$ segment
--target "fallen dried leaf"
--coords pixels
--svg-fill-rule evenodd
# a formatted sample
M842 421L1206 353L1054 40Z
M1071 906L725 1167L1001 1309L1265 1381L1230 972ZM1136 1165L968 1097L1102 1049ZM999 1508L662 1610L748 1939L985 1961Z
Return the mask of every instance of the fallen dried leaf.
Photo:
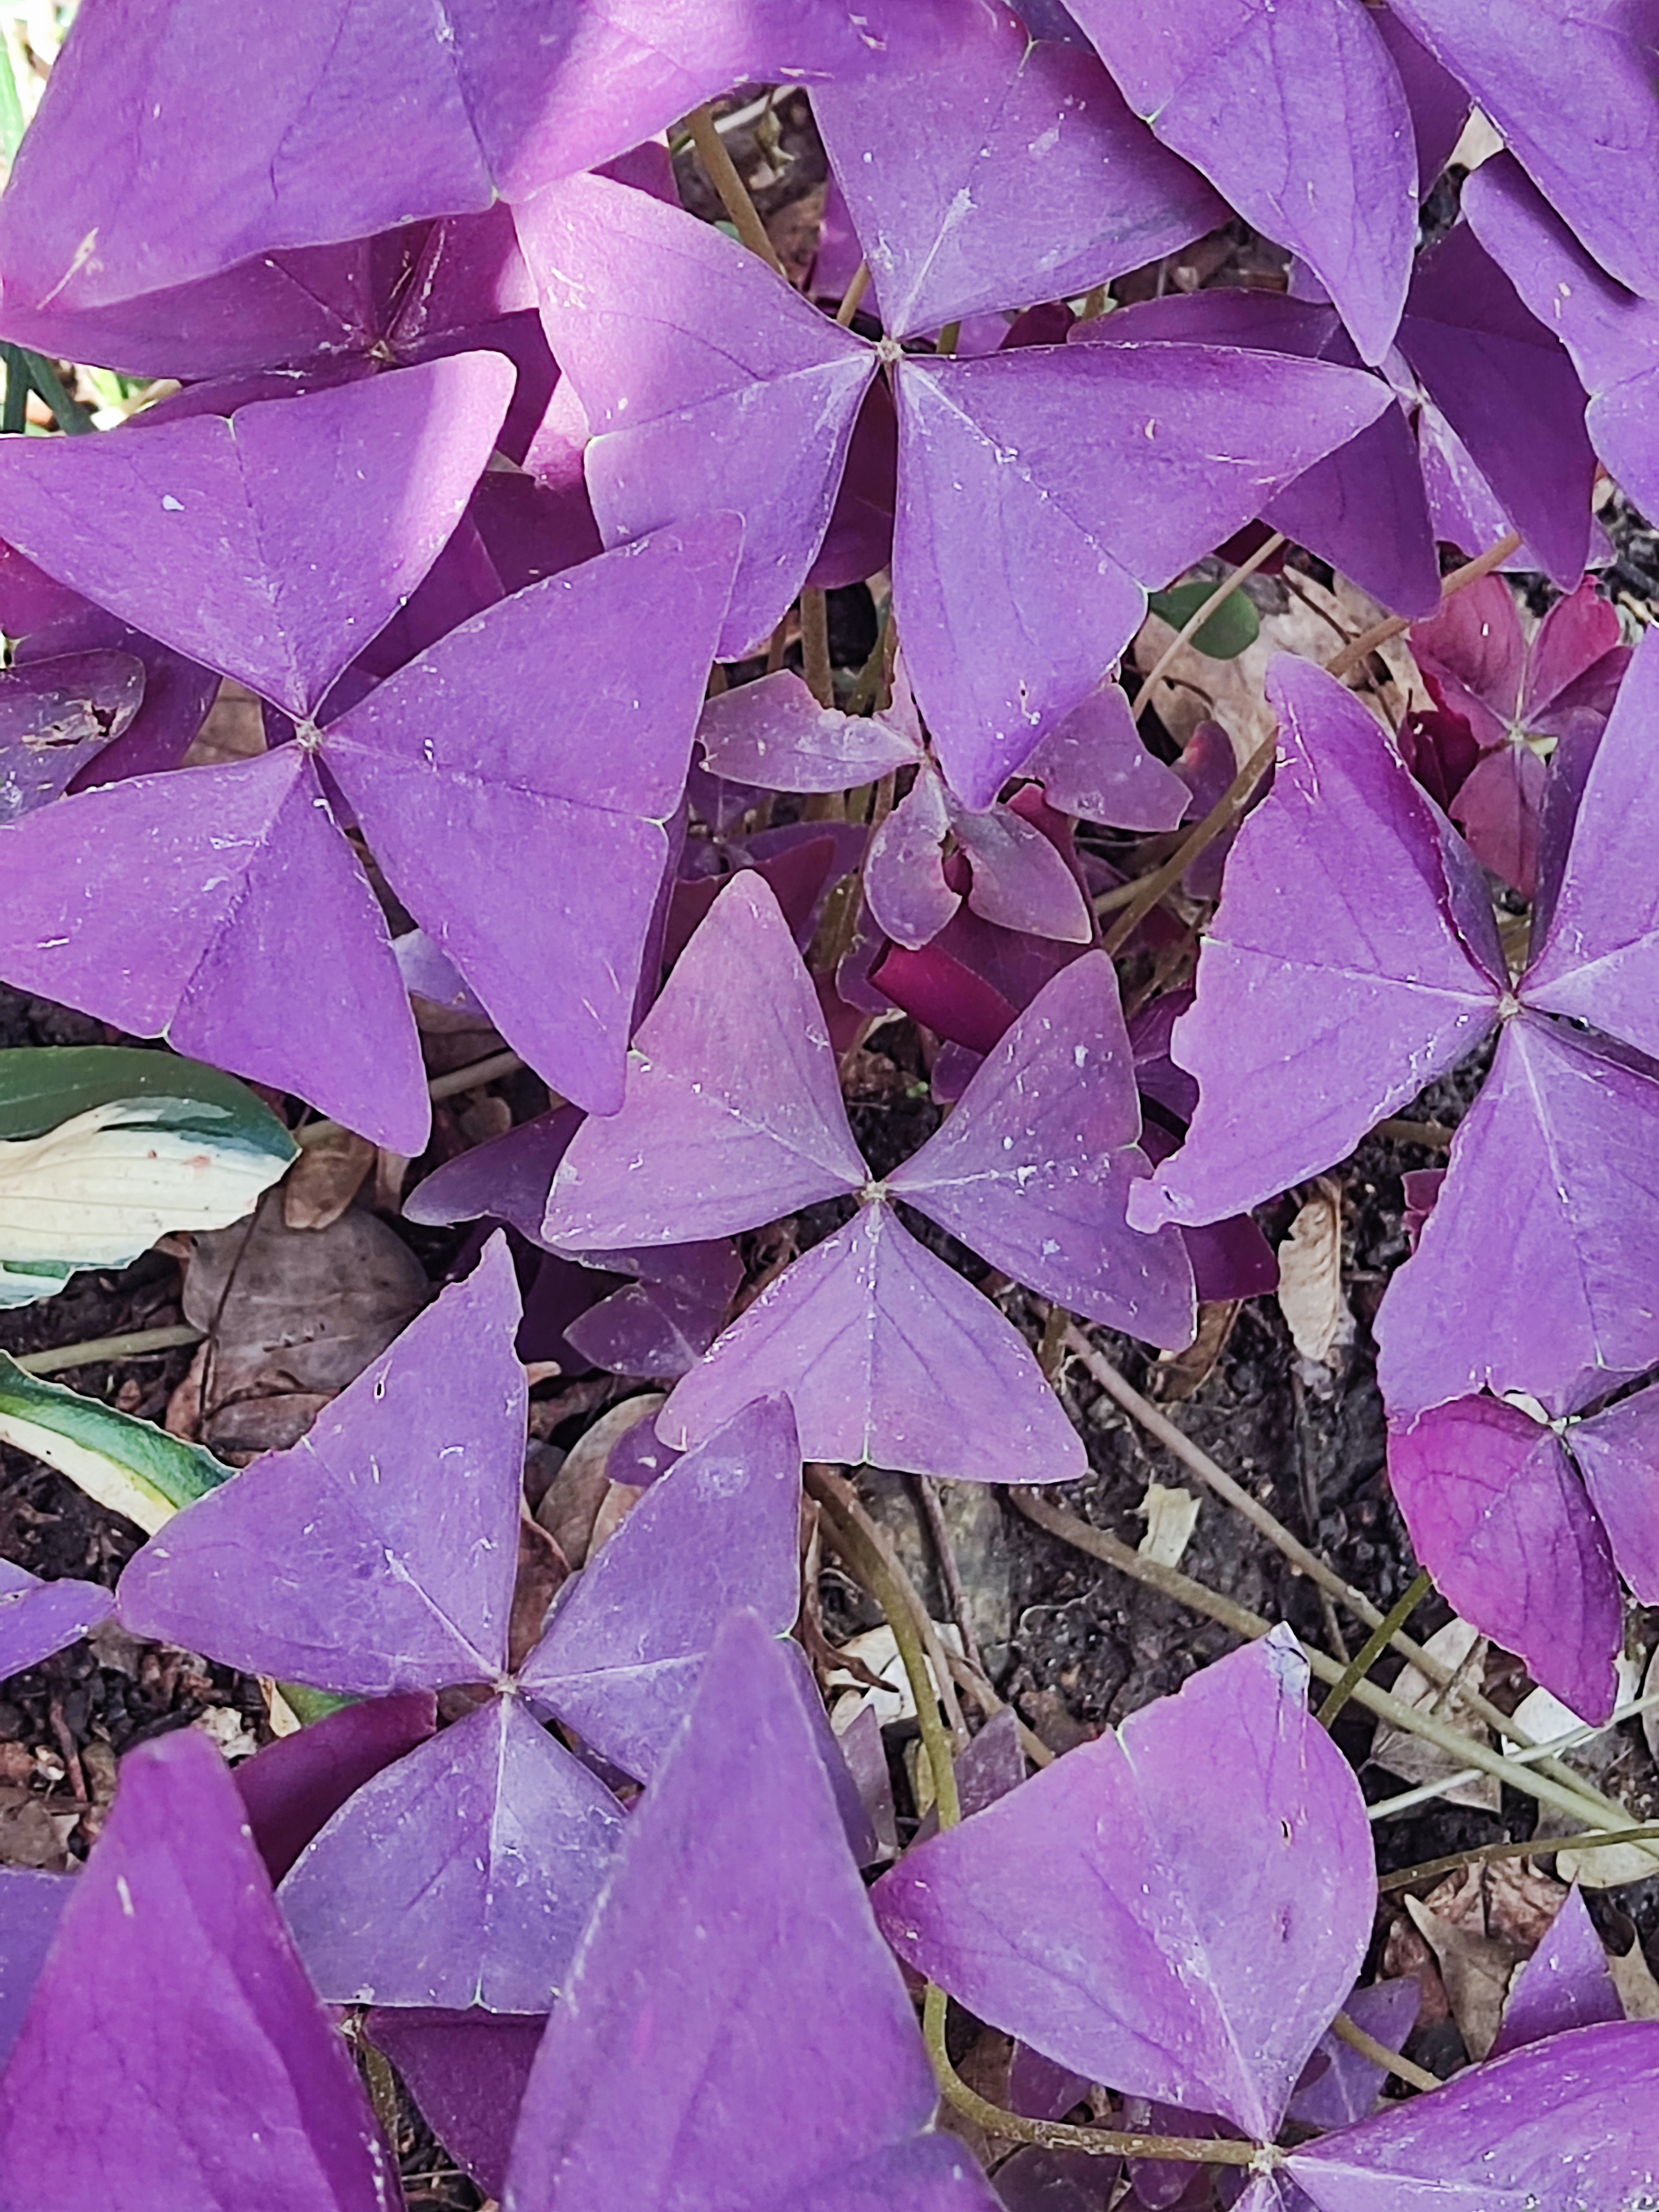
M1151 1482L1136 1512L1146 1519L1147 1528L1137 1547L1139 1554L1157 1565L1171 1568L1178 1566L1195 1528L1200 1510L1200 1500L1182 1487L1168 1487Z
M352 1132L339 1127L304 1148L283 1184L284 1226L294 1231L319 1231L333 1224L347 1210L377 1160L376 1148Z
M1441 1782L1459 1770L1450 1754L1414 1735L1379 1723L1370 1753L1372 1762L1404 1780L1418 1784ZM1489 1734L1450 1693L1435 1687L1414 1666L1407 1665L1396 1679L1390 1693L1402 1702L1427 1711L1473 1740L1486 1742ZM1454 1672L1454 1682L1479 1686L1484 1662L1485 1642L1469 1624L1455 1619L1425 1641L1424 1649ZM1496 1813L1499 1808L1499 1786L1495 1778L1482 1776L1443 1790L1445 1802Z
M1297 1215L1288 1236L1279 1249L1279 1281L1276 1296L1297 1351L1303 1358L1325 1368L1340 1365L1340 1354L1352 1341L1355 1326L1342 1291L1341 1192L1336 1182L1322 1177Z

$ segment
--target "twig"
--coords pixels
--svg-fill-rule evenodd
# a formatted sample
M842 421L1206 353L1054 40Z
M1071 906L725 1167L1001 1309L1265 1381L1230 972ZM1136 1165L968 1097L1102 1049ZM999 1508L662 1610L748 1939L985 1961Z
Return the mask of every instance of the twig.
M1343 647L1326 665L1328 672L1340 678L1364 660L1374 649L1411 628L1411 618L1394 616L1379 622ZM1442 580L1442 603L1502 565L1521 546L1521 533L1512 531L1482 554L1449 573Z
M717 127L710 107L706 104L695 110L688 118L688 127L700 160L743 244L763 260L787 283L781 259Z
M1277 738L1266 740L1240 770L1223 796L1160 866L1136 881L1121 915L1103 939L1101 949L1113 957L1144 918L1178 881L1198 855L1240 817L1275 756ZM1109 891L1095 903L1100 912L1117 894Z
M805 586L799 593L799 619L805 681L820 707L834 707L834 689L828 630L827 598L823 589Z
M1137 720L1150 704L1153 686L1160 680L1180 652L1221 606L1269 559L1287 543L1285 534L1277 532L1220 582L1183 624L1163 650L1137 692L1134 709Z
M1349 2047L1397 2078L1420 2091L1430 2092L1443 2087L1440 2078L1370 2035L1345 2012L1338 2012L1331 2024L1331 2031Z
M1507 1754L1517 1765L1541 1764L1560 1767L1559 1753L1595 1740L1626 1721L1659 1708L1659 1691L1617 1706L1606 1722L1599 1726L1583 1725L1541 1743L1520 1743ZM1471 1768L1444 1775L1435 1781L1374 1802L1367 1807L1367 1817L1373 1824L1444 1796L1452 1790L1480 1778L1479 1771Z
M862 260L848 286L834 319L842 327L850 327L869 287L872 274L867 260Z
M985 1671L972 1626L967 1595L963 1583L947 1522L944 1516L937 1482L932 1476L920 1475L915 1478L922 1516L927 1526L941 1579L952 1616L962 1638L964 1655L978 1672Z
M1356 1688L1433 1587L1431 1578L1425 1570L1419 1573L1382 1620L1374 1627L1364 1643L1346 1666L1343 1675L1318 1709L1317 1718L1328 1729L1355 1692Z
M1578 1850L1613 1845L1659 1840L1659 1826L1649 1826L1564 1837L1556 1836L1488 1844L1418 1864L1380 1878L1378 1887L1383 1894L1396 1892L1424 1881L1437 1880L1467 1866L1514 1858L1553 1856L1565 1850Z
M1007 1494L1018 1510L1050 1534L1159 1593L1213 1620L1232 1632L1253 1641L1267 1633L1273 1623L1176 1570L1160 1565L1031 1490L1011 1488ZM1596 1831L1624 1810L1586 1787L1571 1788L1462 1735L1447 1724L1364 1681L1356 1686L1352 1698L1395 1727L1419 1736ZM1314 1676L1334 1686L1346 1670L1328 1654L1305 1643L1303 1647Z
M804 1475L805 1487L826 1515L830 1537L841 1549L838 1532L845 1533L856 1557L847 1560L862 1581L864 1563L880 1569L896 1605L908 1616L933 1666L939 1697L958 1747L969 1740L944 1646L915 1586L885 1536L871 1518L850 1483L823 1462L808 1462ZM887 1613L896 1639L899 1632L884 1596L866 1580L866 1585Z
M200 1343L207 1332L185 1324L125 1333L15 1357L15 1364L32 1375L51 1375L67 1369L133 1358Z

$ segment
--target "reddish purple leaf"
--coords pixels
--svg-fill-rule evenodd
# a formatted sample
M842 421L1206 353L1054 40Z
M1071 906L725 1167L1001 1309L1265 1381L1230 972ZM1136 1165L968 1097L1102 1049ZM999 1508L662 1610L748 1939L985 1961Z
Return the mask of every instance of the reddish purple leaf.
M404 1201L404 1218L426 1225L441 1225L487 1217L507 1223L532 1242L538 1243L553 1176L583 1117L576 1109L562 1104L447 1161L420 1182Z
M605 1256L613 1267L635 1272L639 1278L589 1307L565 1332L566 1341L595 1365L624 1375L670 1383L693 1367L720 1332L744 1275L742 1262L730 1238Z
M607 1761L643 1781L653 1778L683 1721L720 1623L739 1605L753 1612L774 1634L787 1631L799 1607L799 1450L789 1403L774 1397L756 1402L659 1479L589 1565L563 1588L543 1638L519 1671L519 1683L533 1704L568 1723Z
M1497 2059L1509 2051L1572 2029L1623 2020L1624 2014L1606 1951L1576 1883L1569 1889L1539 1948L1524 1964L1510 1988L1490 2056Z
M1645 8L1580 7L1559 0L1391 0L1394 10L1429 51L1464 84L1534 179L1599 261L1621 282L1650 296L1659 296L1659 190L1652 181L1659 135L1650 67L1653 27Z
M497 1680L506 1668L507 1626L515 1569L526 1399L525 1376L512 1349L520 1299L504 1237L496 1236L470 1279L449 1289L335 1401L298 1446L265 1457L179 1515L128 1564L118 1593L122 1620L133 1633L178 1641L246 1669L360 1696Z
M994 2202L977 2167L954 2137L926 2133L938 2094L900 1975L880 1941L847 1844L793 1666L758 1622L737 1615L718 1639L681 1742L635 1818L620 1864L583 1941L562 2001L552 2016L526 2094L502 2204L508 2212L613 2212L616 2206L749 2204L818 2212L992 2212Z
M588 486L605 542L611 545L666 522L744 500L744 537L738 573L718 652L733 659L762 645L795 596L823 538L864 392L878 367L872 349L810 307L744 248L685 214L604 179L580 177L548 189L517 212L521 243L538 282L546 334L586 410L593 435L585 454Z
M737 556L737 522L717 515L681 530L659 533L517 593L431 647L325 732L321 753L413 916L463 974L507 1040L567 1097L598 1113L621 1104L627 1033L659 886L670 859L666 825L680 803L699 702ZM453 855L463 844L507 856L557 853L557 884L526 902L518 866L457 869ZM562 669L572 711L550 717L538 674L552 660Z
M75 1579L42 1580L9 1561L0 1558L0 1681L36 1665L88 1633L114 1611L114 1595L102 1585Z
M959 1105L923 1148L888 1178L888 1186L1004 1271L1067 1309L1159 1345L1179 1347L1191 1341L1194 1323L1191 1269L1178 1235L1167 1229L1149 1236L1127 1227L1125 1208L1129 1184L1147 1172L1131 1054L1110 962L1093 952L1062 969L1002 1037L966 1089Z
M228 421L204 416L82 439L15 439L0 448L0 532L53 576L196 659L236 677L295 716L312 714L334 679L415 590L454 527L489 454L509 394L511 371L499 356L476 353L340 388L244 409Z
M371 2011L365 2025L368 2040L391 2060L433 2132L450 2154L489 2196L501 2194L519 2109L545 2024L539 2017L489 2014L476 2008L464 2012L387 2008Z
M1573 2212L1638 2203L1659 2185L1659 2127L1649 2087L1659 2057L1659 2025L1644 2022L1586 2027L1465 2072L1437 2092L1392 2106L1376 2118L1294 2150L1283 2170L1323 2212L1425 2212L1454 2201L1466 2212L1505 2212L1522 2205L1534 2212Z
M1180 1693L1135 1713L1121 1729L1069 1753L985 1812L913 1852L874 1892L879 1920L901 1956L975 2011L1060 2063L1129 2094L1221 2113L1255 2136L1271 2138L1317 2038L1348 1993L1370 1934L1373 1859L1363 1803L1350 1767L1306 1709L1307 1665L1286 1628L1194 1675ZM1240 1868L1249 1869L1248 1902L1240 1901Z
M1087 47L1032 38L1011 6L959 0L950 18L950 64L832 84L814 97L814 112L878 289L883 320L894 337L904 338L974 313L1072 295L1159 258L1225 220L1225 210L1194 172L1164 151L1131 114L1104 69Z
M564 1979L578 1939L621 1841L626 1817L605 1786L512 1697L497 1697L381 1771L349 1800L301 1854L280 1888L281 1907L313 1983L326 2001L544 2014Z
M1073 945L1087 945L1095 935L1093 915L1073 866L1043 832L1010 806L996 805L979 812L953 804L949 808L951 827L959 849L968 856L973 875L968 901L974 912L993 924Z
M354 1792L386 1765L430 1738L436 1729L436 1703L431 1690L415 1690L391 1697L352 1703L267 1746L234 1769L234 1778L251 1832L273 1883L281 1881L307 1844Z
M1419 1559L1455 1612L1525 1660L1534 1677L1589 1723L1604 1723L1617 1702L1615 1662L1623 1640L1623 1606L1607 1538L1556 1435L1524 1413L1495 1398L1472 1398L1436 1408L1389 1431L1389 1477Z
M875 1204L780 1274L678 1385L659 1417L659 1434L684 1449L704 1441L756 1397L781 1389L793 1404L803 1456L968 1480L1042 1482L1076 1479L1086 1464L1082 1446L1020 1333L962 1277L908 1237L886 1205Z
M1468 879L1472 866L1359 700L1313 665L1282 656L1273 663L1267 690L1281 716L1281 753L1271 793L1242 826L1200 957L1198 1001L1175 1027L1176 1061L1199 1077L1200 1097L1186 1144L1131 1209L1132 1221L1204 1223L1243 1211L1342 1158L1376 1121L1410 1101L1427 1082L1465 1057L1495 1025L1501 988L1495 943L1472 950L1454 923L1455 872L1462 871L1459 913L1486 891ZM1292 1103L1282 1087L1286 1057L1299 1052L1307 1072Z
M66 1875L28 1869L8 1867L0 1869L0 2069L3 2067L16 2041L73 1885Z
M344 2044L319 2008L273 1904L269 1881L242 1820L240 1801L216 1747L188 1728L134 1750L123 1760L118 1799L85 1873L76 1881L30 2010L0 2087L0 2168L9 2202L66 2212L247 2212L247 2207L316 2208L316 2212L390 2212L398 2185Z
M1368 362L1382 361L1400 321L1415 242L1418 179L1411 113L1390 54L1370 14L1354 0L1326 0L1286 10L1266 0L1210 0L1206 6L1163 7L1139 21L1105 0L1074 0L1073 10L1137 112L1146 117L1159 138L1203 171L1254 227L1289 246L1319 275ZM1344 127L1333 144L1328 102L1339 86Z
M701 1240L759 1224L817 1200L861 1188L869 1174L853 1142L817 999L771 891L750 870L729 881L676 966L672 978L638 1030L629 1060L626 1100L617 1115L583 1124L556 1173L543 1231L549 1242L575 1251Z

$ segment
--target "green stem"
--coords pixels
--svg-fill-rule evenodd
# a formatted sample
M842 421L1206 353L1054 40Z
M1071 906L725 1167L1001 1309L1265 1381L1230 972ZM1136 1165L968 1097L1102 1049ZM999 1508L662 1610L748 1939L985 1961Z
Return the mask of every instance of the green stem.
M22 352L29 379L51 410L61 432L72 435L94 433L95 428L88 410L69 393L53 364L45 356L25 348Z
M15 1364L32 1375L48 1375L76 1367L119 1361L202 1342L206 1332L189 1325L179 1325L125 1333L15 1357Z
M1170 2137L1126 2133L1028 2118L984 2100L961 2079L949 2057L946 2040L947 1996L942 1989L930 1984L924 2000L923 2028L929 2052L943 2093L950 2104L988 2133L998 2137L1056 2150L1078 2150L1091 2155L1231 2166L1267 2171L1282 2163L1284 2154L1270 2145L1222 2138Z
M954 356L960 339L961 320L953 320L941 326L935 353L942 356Z
M5 378L3 412L0 414L0 435L23 434L27 425L27 404L31 386L21 348L7 342L0 349L0 357L3 358Z
M1318 1711L1317 1718L1328 1729L1364 1679L1432 1588L1431 1577L1425 1570L1419 1573L1395 1604L1375 1626Z

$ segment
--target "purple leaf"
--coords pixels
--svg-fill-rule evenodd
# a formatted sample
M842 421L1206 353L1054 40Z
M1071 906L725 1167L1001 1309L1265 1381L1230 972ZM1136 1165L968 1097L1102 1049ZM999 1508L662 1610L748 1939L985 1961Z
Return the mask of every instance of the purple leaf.
M433 647L325 732L321 752L411 914L465 977L507 1041L567 1096L595 1112L614 1112L622 1101L626 1035L659 886L669 861L667 824L680 803L699 702L737 552L736 520L720 515L650 538L517 593ZM457 868L453 855L462 844L502 856L558 854L558 888L526 902L518 867ZM554 660L580 710L550 718L538 672Z
M1255 2136L1270 2139L1318 2036L1347 1995L1369 1939L1373 1896L1370 1838L1353 1772L1306 1709L1307 1665L1286 1628L1194 1675L1180 1693L1135 1713L1119 1730L1069 1753L985 1812L912 1852L875 1890L878 1917L902 1958L973 2009L1063 2065L1133 2094L1221 2113ZM1248 1894L1240 1897L1240 1868L1249 1869Z
M1496 155L1469 178L1465 209L1470 225L1489 253L1501 264L1528 307L1565 345L1590 399L1586 424L1595 449L1632 497L1650 510L1659 485L1659 465L1651 430L1652 379L1659 362L1659 306L1627 290L1594 261L1510 155Z
M1287 11L1266 0L1208 0L1207 6L1164 6L1137 21L1106 0L1076 0L1073 9L1135 110L1164 143L1202 170L1252 226L1290 247L1319 275L1368 362L1382 361L1401 318L1415 242L1418 180L1411 113L1394 62L1369 13L1354 0L1322 0ZM1333 144L1328 106L1332 86L1340 86L1344 128Z
M718 1639L681 1742L634 1820L625 1851L586 1936L535 2063L510 2162L502 2212L607 2212L620 2204L788 2205L793 2212L991 2212L994 2202L978 2169L952 2137L925 2134L938 2094L901 1978L879 1938L844 1838L793 1665L757 1621L738 1615Z
M1093 916L1073 869L1044 834L1011 807L995 805L980 812L953 805L950 810L951 826L959 848L967 855L973 872L968 902L975 913L994 924L1073 945L1088 945L1095 934Z
M280 1905L313 1983L326 2001L544 2014L564 1978L579 1936L622 1838L626 1817L605 1786L510 1697L495 1698L384 1770L352 1796L302 1853L280 1888Z
M228 421L205 416L80 439L15 439L0 447L0 532L51 574L192 658L237 678L298 718L311 714L349 661L386 623L422 580L458 521L489 452L508 397L511 371L498 355L473 354L333 390L246 408Z
M1630 665L1579 799L1571 850L1555 896L1547 936L1536 950L1523 983L1527 1005L1594 1025L1650 1055L1659 1056L1659 1018L1654 1012L1654 983L1659 973L1659 890L1650 863L1651 830L1650 733L1659 702L1659 641L1644 639Z
M1226 220L1226 211L1194 172L1166 153L1130 113L1106 71L1086 46L1032 40L1012 7L967 1L951 15L949 65L830 84L814 96L813 109L878 287L885 326L901 339L976 313L1073 294L1158 259Z
M833 0L629 0L600 8L591 0L539 0L507 21L489 0L464 0L439 18L392 5L307 0L228 22L210 0L181 0L156 21L107 0L77 27L0 211L0 253L9 305L89 307L170 288L272 250L350 240L414 218L486 210L495 196L520 202L549 181L616 157L714 95L751 80L773 82L864 72L940 52L946 19L935 0L857 8ZM88 142L106 149L95 178L83 163Z
M1191 1341L1194 1323L1191 1270L1178 1236L1165 1229L1148 1237L1127 1226L1125 1207L1129 1184L1146 1173L1132 1058L1110 961L1092 952L1061 970L1007 1031L973 1078L957 1109L920 1152L890 1176L887 1186L1009 1274L1075 1312L1158 1344L1178 1348Z
M786 1632L799 1608L799 1454L793 1415L786 1399L757 1401L658 1480L590 1565L564 1587L544 1637L519 1671L519 1683L535 1705L569 1723L605 1759L642 1781L653 1778L685 1716L720 1623L739 1605L751 1610L772 1633Z
M708 699L696 732L712 774L772 790L795 792L838 791L871 781L916 762L919 750L908 733L883 715L854 716L820 705L800 677L785 669Z
M1387 7L1376 9L1371 17L1399 75L1411 114L1416 150L1419 197L1425 200L1452 157L1473 106L1469 94L1408 30L1395 12Z
M1093 692L1053 727L1026 761L1025 772L1042 784L1051 806L1089 821L1136 830L1164 830L1177 827L1187 808L1187 793L1179 776L1146 749L1137 733L1134 714L1120 684L1108 684Z
M144 665L131 655L99 651L0 670L0 821L9 821L62 795L70 781L131 725L142 702L145 677Z
M507 1223L533 1243L541 1243L541 1228L554 1174L583 1118L576 1109L561 1104L442 1164L413 1188L403 1204L404 1218L425 1225L442 1225L487 1217Z
M1549 575L1565 592L1577 586L1589 558L1593 520L1589 505L1596 464L1583 421L1583 392L1564 346L1528 312L1509 279L1466 224L1459 226L1420 257L1399 339L1401 349Z
M424 1147L430 1115L416 1038L382 914L356 855L340 834L310 752L291 744L249 761L134 780L70 799L0 830L0 973L16 986L72 1004L135 1035L165 1036L176 1048L280 1090L292 1089L355 1128L412 1157ZM329 990L319 998L314 963L320 945L331 947Z
M0 2087L0 2170L13 2203L98 2212L116 2203L140 2212L243 2212L251 2206L317 2208L317 2212L389 2212L397 2185L345 2045L319 2008L283 1926L220 1753L188 1728L134 1750L123 1760L118 1799L85 1873L76 1880L34 1999Z
M1343 1158L1367 1129L1472 1051L1497 1022L1502 967L1485 967L1455 926L1450 870L1472 867L1363 704L1320 669L1282 655L1272 665L1267 691L1281 718L1281 754L1271 792L1241 829L1200 957L1198 1001L1175 1029L1176 1061L1198 1077L1201 1094L1186 1144L1130 1210L1135 1224L1211 1222L1245 1210ZM1292 1103L1282 1088L1286 1057L1300 1054L1306 1073ZM1465 884L1462 903L1486 893Z
M220 677L83 600L75 609L21 635L8 628L7 634L15 636L12 662L15 668L83 653L119 654L138 659L146 672L142 700L127 729L79 770L70 785L72 790L178 766L204 723L220 688Z
M1621 2020L1624 2014L1607 1954L1576 1883L1565 1895L1541 1943L1521 1969L1510 1989L1490 2057L1498 2058L1509 2051L1572 2029Z
M1422 2212L1453 2201L1469 2212L1504 2212L1523 2204L1536 2212L1581 2212L1581 2208L1635 2204L1659 2182L1659 2133L1648 2087L1659 2057L1659 2025L1615 2023L1579 2029L1467 2071L1443 2087L1293 2151L1283 2170L1325 2212Z
M515 1565L526 1401L526 1380L512 1348L520 1300L504 1236L497 1235L469 1279L446 1291L331 1405L298 1446L268 1456L176 1517L128 1564L119 1589L121 1618L133 1633L178 1641L247 1669L363 1697L499 1679L503 1671Z
M1259 513L1264 501L1392 404L1381 381L1328 365L1209 347L1126 344L1030 348L972 361L906 356L899 376L901 501L895 537L895 602L911 678L952 790L969 806L985 806L1048 732L1092 692L1141 622L1147 586L1159 586ZM988 593L988 574L1019 580L1017 590ZM1215 454L1217 419L1228 422L1225 456Z
M541 2018L490 2014L476 2008L465 2011L377 2008L367 2017L368 2039L391 2060L434 2134L446 2149L488 2195L500 2195L518 2112L545 2024Z
M865 866L864 891L876 924L897 944L915 951L931 943L962 905L961 892L951 885L945 869L943 848L952 819L944 781L928 761L923 761L909 791L895 806L872 837Z
M575 1251L702 1240L757 1225L817 1200L862 1187L869 1174L853 1142L818 1001L771 890L750 870L729 881L679 960L670 982L639 1029L630 1054L626 1097L619 1114L584 1123L557 1170L543 1230L547 1241Z
M566 1341L594 1364L614 1372L669 1383L690 1370L719 1335L743 1278L743 1265L730 1239L613 1255L613 1264L636 1271L640 1278L590 1307L566 1331Z
M28 1869L8 1867L0 1869L0 2069L3 2067L16 2041L73 1885L65 1875Z
M718 653L734 659L763 645L799 590L825 532L863 395L878 367L872 349L811 307L746 249L690 216L604 179L580 177L548 189L517 212L521 243L539 284L546 336L585 407L593 435L585 454L588 486L605 542L613 545L665 522L744 500L744 549Z
M1407 1524L1415 1553L1455 1611L1524 1659L1534 1677L1577 1714L1599 1725L1612 1713L1617 1698L1615 1662L1623 1641L1623 1605L1607 1536L1556 1435L1526 1413L1494 1398L1471 1398L1428 1411L1412 1424L1392 1426L1389 1450L1389 1480Z
M1076 1479L1086 1465L1082 1447L1020 1333L984 1297L908 1235L885 1205L872 1205L776 1278L676 1388L657 1419L659 1435L684 1449L704 1441L757 1396L781 1389L793 1404L803 1456L968 1480L1044 1482Z
M1465 86L1545 195L1602 264L1626 285L1659 296L1659 191L1652 181L1659 136L1650 74L1651 25L1644 9L1579 9L1566 0L1392 0L1393 9L1421 42Z
M1617 1566L1640 1604L1659 1602L1659 1514L1656 1510L1652 1469L1659 1463L1659 1393L1650 1389L1640 1391L1568 1429L1566 1439L1594 1507L1605 1528Z
M1321 2038L1313 2060L1286 2109L1286 2118L1323 2131L1341 2127L1367 2117L1376 2107L1387 2077L1384 2069L1353 2049L1330 2028ZM1401 1978L1352 1990L1343 2008L1350 2020L1391 2051L1401 2051L1416 2022L1422 2002L1422 1985L1413 1978Z
M353 1703L265 1747L235 1768L234 1776L251 1832L273 1883L281 1881L308 1843L352 1794L386 1766L429 1738L436 1731L436 1701L430 1690L416 1690L387 1698Z
M70 1578L45 1582L9 1560L0 1559L0 1681L35 1666L89 1632L114 1612L114 1595L102 1585Z
M1391 1414L1407 1419L1425 1408L1480 1392L1526 1389L1558 1413L1659 1360L1659 1321L1648 1288L1659 1267L1659 1081L1639 1066L1627 1066L1548 1018L1525 1013L1507 1024L1485 1085L1456 1134L1448 1176L1412 1257L1393 1279L1376 1323L1381 1385Z

